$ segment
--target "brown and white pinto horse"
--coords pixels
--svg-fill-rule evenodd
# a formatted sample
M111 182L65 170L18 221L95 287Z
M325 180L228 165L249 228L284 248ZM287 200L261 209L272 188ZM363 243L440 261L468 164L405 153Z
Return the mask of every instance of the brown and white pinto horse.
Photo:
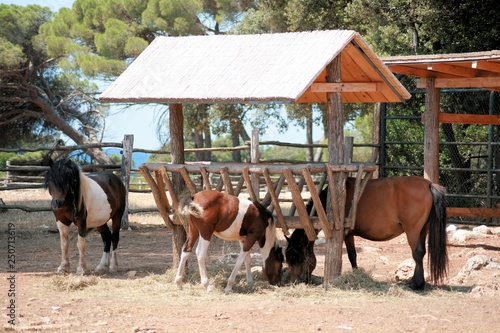
M347 233L344 240L351 265L353 269L357 269L356 254L354 236L359 236L374 241L386 241L405 233L416 265L413 277L410 281L409 287L414 290L424 289L425 284L423 264L423 258L426 253L425 245L427 234L429 235L428 245L431 280L435 283L441 282L446 275L448 266L446 224L446 213L445 188L420 177L410 176L375 179L369 180L359 201L356 215L355 228ZM307 236L299 229L293 232L299 232L306 240L301 242L297 240L299 236L289 238L295 242L289 242L286 252L310 254L301 250L302 244L307 243ZM346 214L351 207L354 190L354 178L348 178L346 185ZM297 275L303 274L304 261L309 260L305 255L301 260L296 260L292 265L296 266ZM329 189L325 188L320 193L321 202L325 207ZM307 206L309 213L313 205L311 200Z
M257 241L262 257L263 275L270 284L275 285L281 283L282 266L284 259L282 248L276 244L276 227L272 214L259 203L248 200L241 200L235 196L213 190L206 190L197 193L193 196L182 199L178 210L187 217L189 228L187 239L183 247L180 262L175 280L178 288L182 289L183 276L187 261L197 240L199 240L196 252L200 272L201 284L209 291L210 287L205 263L211 238L213 234L225 240L240 241L241 250L227 284L225 291L231 291L234 284L237 273L244 261L246 268L247 283L252 285L253 281L251 273L251 257L249 251Z
M121 221L125 208L125 188L120 178L111 172L96 172L85 176L78 165L68 159L63 159L56 162L50 161L50 168L45 177L45 185L52 197L51 208L55 216L60 235L62 258L61 263L57 270L58 273L69 272L70 264L68 254L68 244L69 228L72 222L76 225L78 232L79 263L77 269L77 274L83 274L86 269L85 252L86 242L85 237L91 229L96 228L100 232L104 245L104 249L102 258L96 269L96 273L104 273L108 271L115 272L117 268L116 250L119 240ZM112 219L112 234L107 224L108 219ZM111 242L114 246L110 257Z

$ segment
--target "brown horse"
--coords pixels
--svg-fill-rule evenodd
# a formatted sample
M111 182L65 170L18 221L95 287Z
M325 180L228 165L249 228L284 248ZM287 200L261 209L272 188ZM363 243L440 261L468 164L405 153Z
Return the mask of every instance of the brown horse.
M433 283L440 283L447 274L448 263L447 248L445 188L420 177L410 176L408 177L397 177L369 180L359 201L356 215L355 228L347 233L344 240L347 249L348 257L353 269L357 269L356 254L354 236L359 236L374 241L386 241L405 233L416 265L413 277L410 281L409 287L414 290L424 289L425 284L423 262L423 258L426 253L425 245L427 234L429 235L428 247L430 268L430 276ZM350 211L354 190L354 178L349 178L346 183L346 212ZM320 192L321 202L325 208L328 192L327 187ZM287 253L293 249L300 253L300 242L288 244ZM308 212L312 209L312 200L308 205ZM293 265L298 265L309 259L305 258L300 262ZM301 234L306 237L302 230Z
M113 272L117 270L116 250L119 240L119 233L123 214L126 206L125 202L126 190L120 178L111 172L96 172L85 176L77 164L68 159L63 159L56 162L50 161L50 168L46 174L44 183L52 197L51 207L56 219L60 235L62 258L61 263L56 272L68 272L70 267L68 252L68 245L69 227L73 222L78 230L78 239L77 244L79 251L79 262L76 273L82 274L86 271L85 250L86 243L85 238L91 229L96 228L100 232L104 245L104 249L102 258L96 269L97 273ZM112 234L107 224L108 219L112 219ZM114 246L110 256L111 242Z
M201 283L206 289L210 290L205 263L211 238L213 234L225 240L236 240L240 242L241 250L227 284L225 291L231 291L235 281L236 275L244 261L246 268L247 283L252 285L253 281L250 269L251 259L249 251L253 246L258 241L262 257L263 275L269 283L275 285L281 283L282 265L284 261L282 250L276 243L276 227L271 213L259 203L248 200L240 200L238 197L213 190L197 192L194 196L182 199L178 209L186 216L189 223L189 230L186 242L183 246L180 262L175 280L177 286L181 290L186 263L196 242L201 234L196 251L200 273Z

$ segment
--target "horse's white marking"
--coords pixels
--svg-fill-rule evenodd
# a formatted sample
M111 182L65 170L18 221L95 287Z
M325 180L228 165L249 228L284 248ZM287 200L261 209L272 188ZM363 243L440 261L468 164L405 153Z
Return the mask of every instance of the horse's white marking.
M82 236L78 235L77 248L78 246L79 254L79 261L77 269L76 274L81 275L85 274L86 269L85 252L86 245L86 241L85 237L80 237Z
M109 271L112 272L116 272L118 269L118 265L117 260L116 251L113 250L111 253L111 257L109 267Z
M91 178L84 175L80 170L81 188L81 192L87 211L87 228L95 228L100 226L107 222L110 218L111 212L112 210L106 194L99 184Z
M262 263L263 268L265 268L265 264L267 259L269 256L270 252L275 245L276 237L276 230L275 221L272 219L268 219L268 226L266 229L266 240L264 245L261 249Z
M207 275L206 264L206 259L208 255L208 249L210 242L209 240L205 240L201 236L198 241L198 245L196 250L196 254L197 256L200 275L201 283L206 289L208 291L212 290L211 289L209 284L208 273Z
M104 251L100 262L96 268L96 272L99 273L104 273L109 271L110 261L110 254Z
M70 265L68 253L68 243L69 231L69 227L65 225L61 222L57 220L57 226L59 231L60 239L61 253L62 251L61 259L61 263L57 270L58 273L65 273L69 272Z
M254 204L249 200L239 200L239 207L237 215L235 219L232 223L229 228L221 232L214 232L215 235L225 240L242 240L245 238L241 236L240 237L239 232L242 226L244 216L248 210L249 206Z
M176 284L178 289L182 290L183 275L185 270L185 268L187 261L191 255L191 252L186 252L182 251L179 265L175 279Z

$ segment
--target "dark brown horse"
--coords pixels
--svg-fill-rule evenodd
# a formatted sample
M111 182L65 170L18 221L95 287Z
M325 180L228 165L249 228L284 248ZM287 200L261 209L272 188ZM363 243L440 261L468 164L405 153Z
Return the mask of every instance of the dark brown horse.
M250 269L251 259L249 251L255 243L259 245L262 257L263 275L269 283L275 285L281 283L282 265L284 261L282 249L276 244L276 227L272 214L259 203L248 200L240 200L238 197L213 190L207 190L196 193L193 197L184 198L181 202L179 209L187 217L189 224L189 230L186 242L183 247L180 262L175 280L177 286L181 290L186 263L197 240L199 240L196 252L200 272L201 284L209 291L210 287L205 264L211 238L213 234L225 240L234 240L240 242L241 250L227 284L226 291L231 291L238 271L244 261L246 268L247 284L253 283Z
M310 241L307 236L304 229L297 229L292 232L290 237L285 236L288 243L285 254L286 261L290 269L291 283L295 283L298 281L303 281L308 284L312 282L312 273L316 266L317 262L314 250L314 241ZM307 204L309 214L313 204Z
M405 233L416 265L413 277L410 281L409 287L414 290L424 289L425 284L423 262L423 258L426 253L425 244L427 235L429 235L428 248L431 280L435 283L441 282L447 274L448 263L447 248L445 188L420 177L412 176L409 177L397 177L369 180L359 201L356 215L355 228L347 233L344 240L347 249L348 257L353 269L357 268L354 236L358 236L374 241L386 241ZM350 210L354 189L354 178L348 178L346 185L347 194L346 213ZM287 253L293 249L300 253L301 242L288 244ZM326 187L320 192L321 203L326 206L328 191ZM312 202L308 203L308 210L312 210ZM309 259L305 258L300 262L293 265L298 265ZM306 237L302 230L301 234Z
M62 258L61 263L57 270L59 272L69 272L70 264L68 254L68 245L69 227L73 222L78 230L79 263L77 269L77 274L83 274L86 269L85 254L86 236L91 229L96 228L100 232L104 245L104 249L102 258L96 269L97 273L113 272L117 270L116 250L119 240L121 221L125 208L125 199L126 193L125 188L120 178L111 172L96 172L85 176L78 165L68 159L63 159L56 162L50 161L50 168L45 177L45 185L52 197L51 207L56 219L60 235ZM108 219L112 219L112 234L107 224ZM114 246L110 257L111 242Z

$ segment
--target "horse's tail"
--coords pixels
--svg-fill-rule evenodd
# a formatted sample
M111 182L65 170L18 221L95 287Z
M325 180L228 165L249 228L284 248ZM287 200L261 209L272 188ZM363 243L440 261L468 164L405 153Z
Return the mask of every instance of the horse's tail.
M199 204L193 201L193 196L187 196L182 199L179 204L179 208L178 209L181 214L187 216L187 215L191 215L199 218L203 214L204 210Z
M431 278L434 283L441 283L448 271L447 236L446 231L446 224L447 216L446 211L445 188L437 184L431 184L430 189L433 200L432 208L428 218L429 228L428 250L430 266Z

